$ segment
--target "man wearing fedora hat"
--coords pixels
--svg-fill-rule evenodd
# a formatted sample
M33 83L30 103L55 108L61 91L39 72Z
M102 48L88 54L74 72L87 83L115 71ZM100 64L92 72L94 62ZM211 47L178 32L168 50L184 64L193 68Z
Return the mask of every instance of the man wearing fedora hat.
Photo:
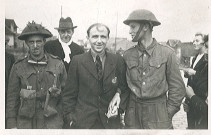
M78 27L77 26L73 26L72 18L68 17L65 19L62 17L61 16L59 23L59 27L58 27L54 29L58 30L59 36L59 38L55 40L48 41L45 45L45 50L49 53L59 57L62 59L65 65L66 71L68 71L69 67L69 65L73 57L73 56L84 53L84 51L79 45L72 41L72 36L74 33L74 29Z

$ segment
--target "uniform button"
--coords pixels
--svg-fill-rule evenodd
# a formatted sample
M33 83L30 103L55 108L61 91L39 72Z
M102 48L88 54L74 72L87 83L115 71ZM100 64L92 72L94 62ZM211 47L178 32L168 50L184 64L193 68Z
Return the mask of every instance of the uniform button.
M132 91L135 91L135 88L132 88Z
M156 66L159 68L160 66L161 65Z
M145 72L143 72L143 75L145 75Z
M144 85L145 85L145 82L141 83Z
M146 57L146 54L144 54L144 57Z

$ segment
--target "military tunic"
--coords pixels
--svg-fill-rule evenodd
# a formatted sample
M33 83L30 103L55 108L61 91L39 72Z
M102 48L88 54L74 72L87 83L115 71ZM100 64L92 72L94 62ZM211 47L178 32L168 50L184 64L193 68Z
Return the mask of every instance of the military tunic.
M173 50L166 46L159 44L154 38L152 44L146 49L137 45L131 48L124 53L124 59L127 65L127 70L126 74L127 80L128 85L131 90L130 100L129 103L125 118L126 125L130 128L172 128L171 120L173 116L180 108L181 102L185 95L185 90L184 83L180 74L176 61L176 57ZM168 100L166 94L168 90Z
M34 129L57 128L62 128L63 122L62 110L61 105L61 96L54 97L50 96L49 104L55 111L54 115L48 117L44 116L44 107L46 99L47 92L49 88L54 86L62 90L64 86L67 75L64 64L61 59L55 56L46 53L40 62L36 61L30 58L30 55L16 61L16 62L12 68L10 76L8 88L7 107L7 115L6 113L7 120L7 124L8 128L14 128L14 127L27 129ZM21 100L22 99L20 95L22 90L36 90L35 98L28 98Z

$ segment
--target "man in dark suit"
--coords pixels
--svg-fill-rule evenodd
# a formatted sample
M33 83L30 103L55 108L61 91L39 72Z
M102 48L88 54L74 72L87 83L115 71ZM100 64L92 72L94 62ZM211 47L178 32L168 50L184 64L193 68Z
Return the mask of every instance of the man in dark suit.
M87 38L91 46L90 51L83 54L75 56L71 62L69 70L65 88L62 93L63 105L64 113L70 123L74 125L75 128L103 129L112 128L120 128L120 119L119 114L123 112L125 109L128 96L128 87L126 81L126 66L123 59L120 55L112 54L105 51L105 49L109 36L110 31L108 27L103 24L96 23L90 26L87 31Z
M59 22L59 27L54 29L57 29L59 34L59 38L55 40L48 41L45 45L45 50L49 53L59 57L62 59L65 65L65 66L67 72L69 68L69 65L73 57L73 56L84 53L84 50L79 45L72 41L72 36L74 33L74 29L78 27L73 25L72 21L70 17L68 17L65 19L62 17Z
M193 44L198 53L193 59L192 61L191 68L188 68L183 71L185 71L185 75L188 79L188 83L186 89L186 99L184 104L183 102L184 108L184 109L187 113L188 127L188 129L207 129L208 127L208 106L206 102L208 95L208 55L207 53L208 47L206 44L208 41L208 36L205 35L200 33L196 33L194 39Z

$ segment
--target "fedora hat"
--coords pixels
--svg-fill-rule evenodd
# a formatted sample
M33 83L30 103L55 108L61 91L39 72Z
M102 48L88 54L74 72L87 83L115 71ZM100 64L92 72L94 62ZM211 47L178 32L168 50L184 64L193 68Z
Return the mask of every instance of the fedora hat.
M65 20L63 17L61 17L59 23L59 27L58 28L54 28L58 30L67 29L73 29L77 27L78 26L73 26L73 23L71 18L69 17L68 16Z

